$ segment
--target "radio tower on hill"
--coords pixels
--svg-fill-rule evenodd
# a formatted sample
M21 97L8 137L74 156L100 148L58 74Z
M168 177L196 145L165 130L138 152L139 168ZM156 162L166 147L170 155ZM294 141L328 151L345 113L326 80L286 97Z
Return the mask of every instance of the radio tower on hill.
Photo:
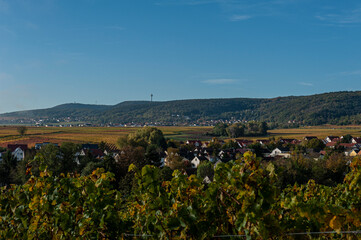
M151 96L151 101L152 103L153 95L153 94L149 95Z

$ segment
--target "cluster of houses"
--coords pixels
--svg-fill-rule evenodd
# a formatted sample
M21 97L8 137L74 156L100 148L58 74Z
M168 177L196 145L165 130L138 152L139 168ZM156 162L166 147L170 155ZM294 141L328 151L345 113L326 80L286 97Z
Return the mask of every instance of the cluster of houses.
M261 152L263 159L270 160L277 158L290 158L292 146L300 145L303 142L318 138L314 136L306 136L303 140L293 139L285 139L281 138L277 140L278 142L277 146L270 150L272 140L258 140L254 141L243 139L234 139L233 147L216 149L212 145L212 141L189 140L180 144L188 145L188 148L179 148L179 152L175 153L181 156L189 168L195 169L204 161L209 161L216 164L222 162L227 162L234 159L238 156L242 156L246 151L255 151L249 146L257 142L262 147L257 150L259 155ZM114 144L107 144L101 150L98 144L82 144L80 151L76 153L76 158L90 155L94 158L102 160L107 155L113 156L116 161L120 159L122 153ZM361 156L361 137L353 137L349 143L342 143L343 137L333 136L329 136L324 139L321 139L327 148L336 148L342 147L345 155L350 157ZM31 152L35 153L45 145L52 144L58 147L56 143L45 142L35 144L35 147L30 149L26 144L10 144L6 147L18 161L24 160L26 154ZM169 163L168 151L160 152L161 162L161 166L167 166ZM307 151L316 159L321 159L326 153L325 149L315 153L311 148ZM222 140L217 140L217 144L221 146L227 144ZM0 161L2 160L2 156L4 152L0 152Z
M218 151L211 146L212 141L206 142L208 141L202 142L198 140L189 140L184 143L191 146L191 150L185 151L180 151L179 154L183 157L183 161L189 163L190 168L196 168L204 161L209 161L213 163L217 164L221 162L227 162L236 158L237 155L242 155L248 151L252 151L247 147L254 142L253 141L247 140L235 140L237 147L227 149L223 149ZM164 161L164 165L168 164L167 160L168 154L166 151L166 155ZM216 140L221 146L226 143L222 140Z
M343 138L344 137L330 136L325 139L326 148L327 147L332 148L339 147L343 147L345 156L355 157L356 156L361 156L361 137L352 137L350 143L343 143L341 142Z
M6 148L7 149L2 152L0 152L0 162L2 161L2 157L6 151L10 151L13 156L19 161L23 160L27 154L34 155L43 147L47 145L53 145L59 148L59 144L55 143L48 142L44 142L42 143L36 143L34 147L35 148L29 148L27 144L8 144ZM81 156L85 156L89 154L93 157L97 159L101 159L106 155L110 153L109 149L114 148L112 149L116 149L115 145L107 144L107 150L103 151L99 149L99 145L97 144L82 144L81 146L81 150L74 155L77 157Z
M243 139L235 139L234 142L235 142L234 147L228 148L214 149L211 145L212 141L208 142L204 142L197 140L187 140L184 144L191 146L191 150L185 151L180 151L179 154L183 159L184 162L188 163L189 167L195 169L204 161L209 161L215 164L232 160L236 159L237 155L242 156L245 152L250 151L255 151L249 146L257 142L263 145L270 143L270 140L260 140L254 141ZM277 148L272 151L266 150L268 149L264 148L262 152L264 158L270 158L278 156L290 157L290 150L285 148ZM167 160L168 158L168 153L166 152L165 159L162 159L163 165L167 166L169 164ZM284 143L294 142L295 143L300 141L293 139L289 141L284 138ZM222 140L217 140L218 144L222 145L227 144Z
M272 145L270 140L259 140L253 141L242 139L232 140L236 143L235 147L227 149L222 149L216 152L213 148L209 148L210 142L202 142L198 140L185 142L185 144L193 146L193 150L186 152L180 152L179 155L182 156L185 162L189 162L191 168L197 168L202 161L210 161L216 164L222 162L226 162L236 158L237 154L242 155L248 151L254 151L254 148L250 148L250 145L257 143L262 147L257 151L262 154L263 159L268 160L273 160L277 158L290 158L292 154L292 149L304 142L318 138L314 136L305 136L302 140L296 139L286 139L282 138L278 139L278 147L274 147L273 149L268 149ZM314 149L306 149L308 156L317 160L323 158L326 154L326 148L332 149L336 147L341 148L346 156L352 157L357 156L361 156L361 137L353 137L350 143L342 143L343 136L340 137L336 136L328 136L324 139L319 139L326 145L325 149L317 151ZM167 165L167 155L164 160L164 165ZM226 143L221 140L217 140L222 145Z

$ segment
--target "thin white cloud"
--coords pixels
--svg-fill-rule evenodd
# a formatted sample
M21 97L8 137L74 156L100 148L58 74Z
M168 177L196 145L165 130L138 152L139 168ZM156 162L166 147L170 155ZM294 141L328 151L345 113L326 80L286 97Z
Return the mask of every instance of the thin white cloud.
M361 22L361 8L354 8L356 9L349 10L345 10L335 13L331 13L321 14L315 15L315 18L331 26L337 26L341 27L354 24L360 24Z
M249 16L250 15L233 15L228 19L231 21L240 21L247 20L253 17Z
M251 0L158 0L154 3L161 6L172 5L183 5L194 6L201 5L214 4L218 5L220 9L222 14L226 18L231 21L239 21L246 20L250 18L259 17L278 15L283 13L288 14L287 9L283 9L287 6L294 4L301 3L301 0L261 0L257 1Z
M361 76L361 70L355 70L353 71L349 71L341 72L340 75L345 76Z
M315 85L313 83L305 82L300 82L297 84L304 86L310 86L308 87L313 86Z
M233 84L239 81L236 79L221 78L219 79L210 79L202 81L202 83L204 83L214 85L220 85L229 84Z

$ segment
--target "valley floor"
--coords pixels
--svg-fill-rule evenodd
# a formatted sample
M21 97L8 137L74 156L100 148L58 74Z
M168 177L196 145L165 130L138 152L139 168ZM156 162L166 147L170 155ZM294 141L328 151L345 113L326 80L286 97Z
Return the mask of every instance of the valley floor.
M0 129L0 147L5 147L9 144L26 144L30 147L34 147L36 143L42 142L63 143L61 142L92 143L98 143L102 141L114 144L120 136L124 136L137 130L139 128L126 127L128 128L112 127L29 127L25 136L20 136L17 131L17 128L13 126L2 126ZM361 136L361 125L338 126L330 125L325 125L321 126L305 127L300 128L280 129L268 130L269 136L265 137L249 137L244 139L256 140L257 139L266 139L270 137L279 138L277 137L300 139L304 138L306 136L315 136L322 139L329 135L338 136L349 134L353 136ZM212 127L157 127L164 132L165 138L184 141L192 139L193 140L202 140L209 141L212 137L205 134L212 131Z

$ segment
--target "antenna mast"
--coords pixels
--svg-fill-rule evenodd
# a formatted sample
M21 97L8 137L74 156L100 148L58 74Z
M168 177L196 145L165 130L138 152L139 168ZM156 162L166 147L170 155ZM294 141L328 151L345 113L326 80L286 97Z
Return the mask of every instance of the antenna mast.
M149 95L151 96L151 101L152 103L153 95L153 94Z

